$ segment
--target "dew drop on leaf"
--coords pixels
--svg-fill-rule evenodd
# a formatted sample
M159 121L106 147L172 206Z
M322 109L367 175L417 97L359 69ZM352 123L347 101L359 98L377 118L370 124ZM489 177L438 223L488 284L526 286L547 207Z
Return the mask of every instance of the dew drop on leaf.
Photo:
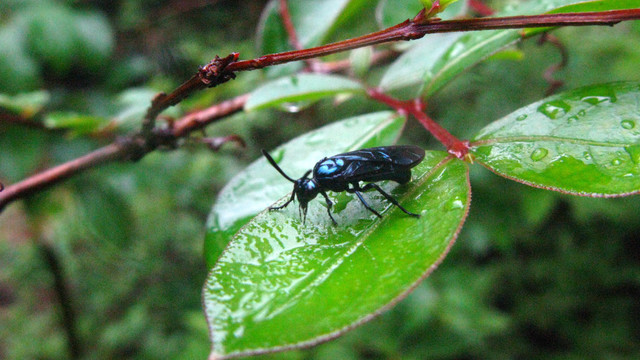
M624 120L621 122L621 126L625 129L630 130L634 128L635 128L636 123L632 120Z
M584 102L588 103L592 105L597 105L606 102L615 102L616 100L615 96L587 96L580 99Z
M464 202L458 198L450 203L450 210L456 210L463 209L464 207Z
M556 100L542 104L538 109L539 113L540 112L549 118L553 120L557 119L565 115L569 111L571 110L571 106L565 102L560 100Z
M516 121L521 121L525 120L528 116L527 114L523 114L519 115L516 119Z
M534 150L531 155L531 159L534 161L539 161L545 158L548 154L548 150L544 148L539 148L535 150Z

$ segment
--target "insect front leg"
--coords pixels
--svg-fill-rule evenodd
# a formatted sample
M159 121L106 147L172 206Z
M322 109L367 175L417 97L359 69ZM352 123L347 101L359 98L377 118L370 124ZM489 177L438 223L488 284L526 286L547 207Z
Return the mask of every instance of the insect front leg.
M331 200L329 198L325 191L321 191L320 193L322 194L326 201L327 205L327 210L328 214L332 221L334 225L338 225L334 218L332 217L331 210L333 204Z
M270 211L282 209L289 205L294 199L295 197L295 192L292 192L290 199L284 204L280 206L274 207L269 207L269 209Z
M369 183L361 187L358 185L356 190L360 190L365 191L372 189L372 188L376 190L386 198L386 199L399 208L404 212L409 215L416 217L421 217L419 216L421 215L410 212L400 205L391 195L387 193L375 183ZM356 194L358 194L357 191Z

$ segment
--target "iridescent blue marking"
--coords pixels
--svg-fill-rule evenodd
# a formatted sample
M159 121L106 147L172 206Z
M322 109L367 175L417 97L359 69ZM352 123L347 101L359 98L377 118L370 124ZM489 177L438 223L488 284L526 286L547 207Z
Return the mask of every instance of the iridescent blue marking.
M339 171L344 165L344 159L327 159L321 163L317 170L317 174L323 176L329 176Z

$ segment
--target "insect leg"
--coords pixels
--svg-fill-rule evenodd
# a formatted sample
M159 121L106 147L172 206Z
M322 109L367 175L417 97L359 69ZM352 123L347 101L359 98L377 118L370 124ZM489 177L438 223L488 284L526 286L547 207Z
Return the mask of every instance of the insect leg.
M369 206L362 196L362 195L359 191L355 190L352 192L354 192L365 207L366 208L370 211L374 213L378 218L382 218L382 216L375 210Z
M290 203L294 200L295 196L295 192L292 192L292 194L289 200L284 204L280 206L274 207L270 207L269 210L278 210L286 207Z
M329 198L325 191L324 191L319 192L323 195L326 201L327 205L327 210L328 214L332 221L334 225L338 225L334 218L332 217L331 210L333 204Z
M376 190L386 198L386 199L399 208L404 212L409 215L416 217L421 217L419 216L421 215L410 212L401 206L397 201L397 200L380 188L377 184L373 183L369 183L365 185L359 190L366 191L372 188Z

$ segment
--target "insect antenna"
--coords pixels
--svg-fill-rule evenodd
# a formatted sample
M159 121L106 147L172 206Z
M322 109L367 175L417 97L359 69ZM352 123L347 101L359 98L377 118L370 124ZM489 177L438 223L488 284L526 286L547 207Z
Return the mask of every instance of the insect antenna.
M262 149L262 153L267 159L272 166L284 177L288 180L295 183L295 180L290 177L286 174L284 172L277 164L274 159L270 156L266 150Z

